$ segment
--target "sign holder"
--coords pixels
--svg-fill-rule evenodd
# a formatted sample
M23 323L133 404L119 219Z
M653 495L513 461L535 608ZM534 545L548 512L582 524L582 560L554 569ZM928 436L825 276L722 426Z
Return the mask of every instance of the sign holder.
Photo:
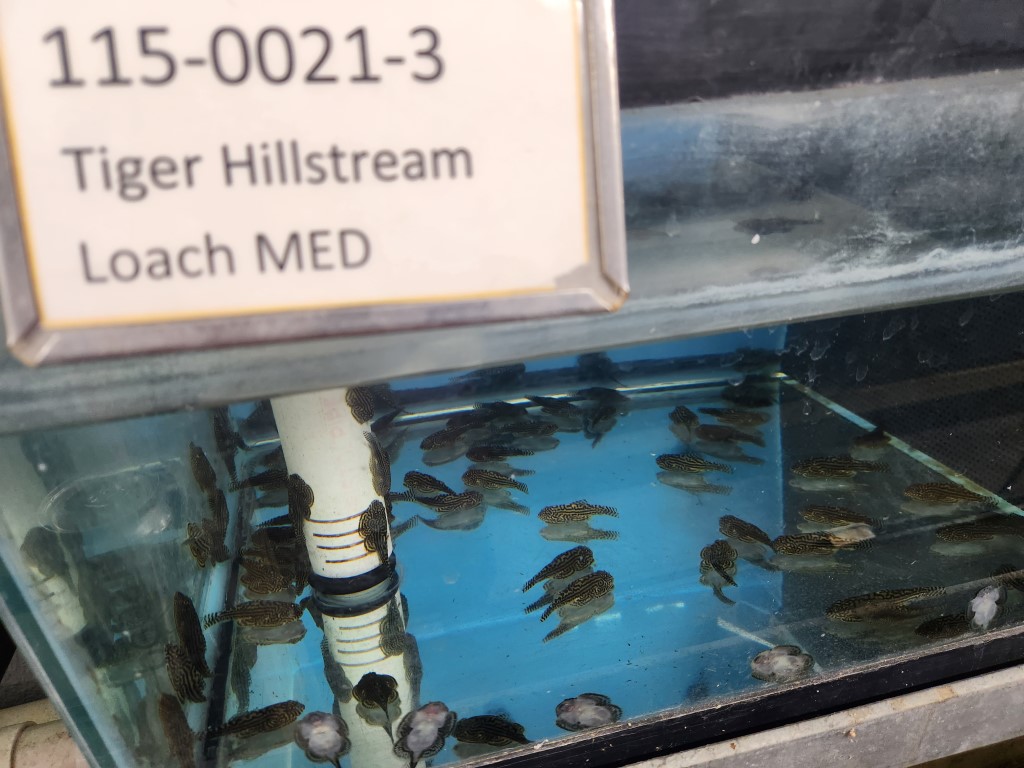
M472 289L398 296L312 301L292 286L283 291L299 297L276 307L228 307L224 312L201 307L183 316L155 311L151 318L114 314L108 319L93 310L76 315L77 297L94 288L64 288L52 295L68 297L56 321L46 311L37 252L40 228L33 229L24 183L27 175L45 173L19 155L19 140L10 110L21 108L10 84L10 62L3 62L0 144L0 293L8 345L15 356L28 365L65 361L324 337L438 327L616 310L628 293L612 0L566 0L573 9L579 100L579 138L583 181L578 202L584 211L581 261L538 282L546 285L540 290L505 285L500 278ZM83 236L80 249L61 248L61 264L84 265L85 283L107 281L117 289L117 281L88 260L101 248L88 249ZM86 165L101 156L63 149L61 181L71 187L76 162L80 192L86 170L98 179L100 171ZM501 212L529 228L529 213L513 209ZM66 211L72 229L77 215L83 222L96 215L86 212ZM436 230L457 226L455 219L438 218ZM45 197L36 192L36 210L47 212ZM288 248L268 249L271 256L283 260L291 241ZM43 234L49 238L54 228L48 213L36 217L52 224ZM532 183L543 188L545 178L532 178ZM537 114L535 124L543 124L545 114ZM284 196L284 215L291 198ZM139 209L122 206L132 215ZM118 229L115 216L109 227ZM500 256L506 263L513 253Z

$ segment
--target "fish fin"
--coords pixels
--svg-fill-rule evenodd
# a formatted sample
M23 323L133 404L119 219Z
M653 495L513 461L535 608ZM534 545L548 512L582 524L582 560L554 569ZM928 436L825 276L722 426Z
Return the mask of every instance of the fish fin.
M539 583L544 580L543 571L526 582L522 588L522 592L526 592Z
M719 586L713 587L713 592L716 598L727 605L735 605L735 601L727 597Z
M547 594L525 608L523 612L530 613L539 609L543 606L551 602L553 595Z
M548 642L564 634L578 626L577 624L570 622L562 622L556 629L549 633L543 638L542 642Z
M549 605L542 615L540 619L542 622L547 620L550 616L556 609L554 605Z
M224 620L223 614L221 611L216 613L208 614L203 618L203 626L204 630L207 629Z

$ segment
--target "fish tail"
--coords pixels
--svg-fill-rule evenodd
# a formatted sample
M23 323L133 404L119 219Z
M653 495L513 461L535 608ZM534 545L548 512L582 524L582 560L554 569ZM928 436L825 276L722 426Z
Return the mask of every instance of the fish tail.
M540 619L542 622L547 620L550 616L556 609L553 604L548 606L545 610Z
M722 602L727 605L735 605L735 601L732 600L725 595L720 586L716 585L713 589L713 592L716 598L717 598Z
M594 529L592 535L595 540L617 540L619 536L618 532L605 530Z
M207 629L225 620L225 616L224 612L216 612L218 613L208 614L203 618L203 628Z
M527 592L534 586L544 579L543 572L527 581L522 588L522 592Z
M615 508L607 507L602 509L601 515L602 514L613 517L618 517L619 515L618 511Z
M732 466L727 464L714 464L713 467L717 470L728 474L732 474L734 470Z
M517 481L513 481L512 487L519 491L523 493L528 493L528 487L523 483Z
M889 465L883 462L869 462L871 466L871 470L886 473L890 472L890 468Z
M561 622L558 627L544 637L542 642L548 642L564 634L577 626L576 624L565 622Z
M533 603L532 603L524 609L524 612L529 613L539 609L544 605L551 601L551 595L546 595Z
M407 490L403 492L389 492L387 495L387 500L391 502L403 502L401 501L415 502L416 498L412 492Z
M392 540L400 536L415 526L420 519L418 516L413 516L408 520L396 526L393 526L391 530L392 536Z

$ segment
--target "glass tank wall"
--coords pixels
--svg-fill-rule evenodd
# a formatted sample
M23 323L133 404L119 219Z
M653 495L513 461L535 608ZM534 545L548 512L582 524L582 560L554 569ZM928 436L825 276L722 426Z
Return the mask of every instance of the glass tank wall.
M700 711L778 690L797 689L885 660L892 663L1018 623L1024 616L1024 521L1019 515L1021 294L1008 294L793 326L626 347L218 407L10 435L0 441L2 597L28 648L39 657L97 764L152 766L334 764L364 766L470 763L555 749L581 732L601 736L668 711Z

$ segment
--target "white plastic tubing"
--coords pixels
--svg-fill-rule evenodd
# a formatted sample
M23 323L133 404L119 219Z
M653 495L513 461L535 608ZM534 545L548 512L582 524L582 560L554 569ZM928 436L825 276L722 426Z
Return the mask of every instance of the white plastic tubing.
M312 488L315 497L311 519L304 524L307 548L312 569L318 576L335 579L351 578L370 572L389 557L392 548L389 531L383 559L377 552L368 550L359 531L360 517L374 499L384 503L375 492L369 468L370 450L364 434L370 427L357 422L345 400L346 389L340 388L274 399L272 404L289 472L296 473Z
M349 579L369 573L387 561L393 550L388 523L385 552L369 550L359 529L361 517L373 501L384 503L374 488L370 468L370 447L364 434L370 427L357 422L345 400L345 388L277 398L271 402L289 472L299 474L315 494L310 518L304 522L304 535L313 573L325 579ZM388 613L387 603L355 616L323 616L325 635L334 658L354 685L368 672L391 675L398 682L401 705L391 726L397 726L399 717L415 706L402 655L387 656L381 648L382 624ZM349 726L352 745L350 760L358 768L400 768L406 764L392 752L392 742L382 727L366 723L356 712L356 700L341 705L342 714ZM397 612L398 596L391 597L392 615Z

